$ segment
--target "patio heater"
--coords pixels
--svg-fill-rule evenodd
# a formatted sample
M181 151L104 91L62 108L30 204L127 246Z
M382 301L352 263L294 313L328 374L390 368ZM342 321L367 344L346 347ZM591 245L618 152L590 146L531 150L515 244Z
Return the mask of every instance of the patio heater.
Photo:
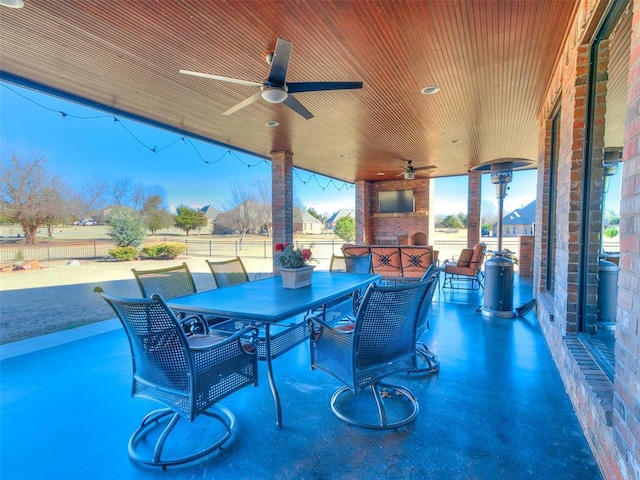
M485 263L485 285L483 306L481 310L482 315L488 317L515 318L516 314L513 310L513 275L514 269L513 262L509 256L509 252L503 251L502 244L504 199L507 194L508 184L513 180L513 170L523 168L532 164L532 161L523 159L513 159L503 158L474 167L470 170L483 172L490 171L491 181L496 187L496 195L499 206L497 236L497 250L488 252L493 255Z

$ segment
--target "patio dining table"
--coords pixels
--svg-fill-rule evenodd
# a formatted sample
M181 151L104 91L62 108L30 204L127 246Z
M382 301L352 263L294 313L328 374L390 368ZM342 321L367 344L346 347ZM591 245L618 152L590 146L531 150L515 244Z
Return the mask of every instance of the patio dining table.
M267 374L276 409L276 425L282 426L282 412L279 396L273 376L272 359L284 351L272 352L272 344L276 337L271 334L271 326L286 325L288 320L324 305L380 280L380 275L374 274L342 273L332 273L324 271L318 271L313 274L311 285L296 289L283 288L281 278L277 276L171 299L166 303L172 308L180 311L227 318L250 322L264 327L265 359L267 363ZM299 322L289 328L293 329L307 328ZM301 342L286 343L287 350Z

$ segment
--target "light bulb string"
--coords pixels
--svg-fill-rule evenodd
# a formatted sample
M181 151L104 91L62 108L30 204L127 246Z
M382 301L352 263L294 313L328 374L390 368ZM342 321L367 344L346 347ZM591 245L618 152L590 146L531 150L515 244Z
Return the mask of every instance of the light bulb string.
M129 128L125 124L120 118L112 115L104 114L89 116L85 116L73 115L66 112L48 107L23 94L3 83L0 83L2 86L16 95L30 102L46 111L60 115L63 120L70 118L77 120L95 120L107 118L111 118L113 123L117 123L122 129L144 148L153 153L159 153L169 149L181 141L189 144L202 162L209 165L221 162L228 154L249 168L255 167L264 163L268 163L268 160L260 159L254 163L243 160L236 152L228 149L216 160L209 160L205 159L193 141L193 140L185 136L181 136L172 141L160 148L155 146L151 147L141 139ZM327 183L323 185L315 173L303 170L310 175L306 180L302 179L297 168L293 167L293 171L298 179L305 185L313 179L323 191L332 186L338 191L347 190L354 188L353 184L342 182L340 186L334 179L329 178Z

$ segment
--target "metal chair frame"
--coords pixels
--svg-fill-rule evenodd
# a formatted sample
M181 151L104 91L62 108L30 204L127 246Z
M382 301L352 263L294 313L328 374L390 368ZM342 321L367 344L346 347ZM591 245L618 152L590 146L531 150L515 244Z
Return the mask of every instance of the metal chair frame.
M99 286L93 290L98 292L114 310L121 322L129 340L133 369L132 396L155 400L166 406L148 414L131 436L128 445L129 455L132 460L143 465L165 467L192 462L211 453L228 441L235 427L236 419L230 410L216 403L244 387L258 384L257 349L254 345L258 330L250 326L227 337L211 335L194 335L187 337L179 320L159 295L153 294L151 298L133 299L107 295ZM222 432L197 451L185 453L180 451L164 455L164 449L171 434L181 419L190 423L202 415L215 420L222 428Z
M213 262L214 261L205 260L211 271L217 288L220 288L250 281L248 275L240 256L233 259Z
M484 258L486 254L486 245L483 243L479 243L483 247L478 259L473 262L476 266L468 268L473 269L473 273L468 274L464 273L451 272L447 271L447 264L457 268L457 262L449 262L445 261L443 268L445 276L442 284L442 288L473 290L484 289L483 278L484 280L484 275L482 268L484 262ZM469 287L464 287L458 286L458 282L470 282Z
M336 416L349 424L376 430L397 429L415 420L419 410L418 401L408 388L383 382L390 375L415 369L417 365L416 349L418 313L428 282L415 282L411 284L395 286L383 286L371 285L365 293L352 330L348 332L334 327L317 317L310 319L311 336L310 347L312 369L321 369L346 384L335 392L331 400L331 409ZM377 417L375 421L359 417L358 412L350 413L355 404L359 404L367 398L366 390L370 390L373 395Z
M187 264L184 262L180 265L158 269L143 270L131 269L133 273L140 290L143 297L149 298L154 294L158 294L164 299L170 299L191 294L197 293L195 282ZM188 315L183 312L174 312L183 325L187 333L207 333L209 320L200 315Z

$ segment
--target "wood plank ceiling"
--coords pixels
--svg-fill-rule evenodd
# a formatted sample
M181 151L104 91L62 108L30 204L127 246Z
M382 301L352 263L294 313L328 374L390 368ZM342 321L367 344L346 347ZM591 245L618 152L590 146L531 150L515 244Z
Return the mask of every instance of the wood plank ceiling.
M470 167L502 157L537 159L537 131L536 118L555 62L562 46L577 2L553 0L348 1L284 0L274 1L26 0L24 9L0 8L0 69L4 80L53 89L268 159L272 150L293 151L295 166L346 181L393 179L403 169L403 159L412 159L416 166L436 165L438 169L418 172L418 177L464 175ZM294 43L286 81L363 81L363 90L300 93L295 95L315 116L308 121L282 104L270 104L261 100L227 117L222 112L257 92L258 88L178 74L183 69L261 82L270 72L263 54L274 47L278 36ZM441 90L436 95L421 95L422 87L437 84ZM268 121L279 121L277 128L264 125Z

